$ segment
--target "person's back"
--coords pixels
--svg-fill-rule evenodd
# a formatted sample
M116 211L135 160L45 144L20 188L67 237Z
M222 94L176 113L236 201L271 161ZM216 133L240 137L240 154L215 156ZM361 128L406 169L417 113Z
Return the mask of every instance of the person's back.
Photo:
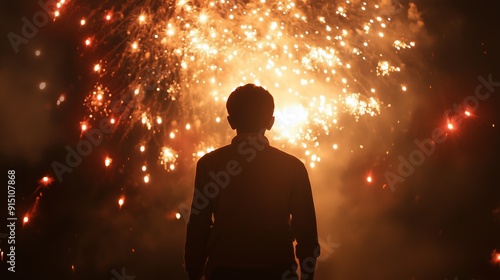
M308 280L313 278L316 259L319 255L314 207L308 175L303 163L294 157L270 146L264 134L265 129L270 129L274 120L272 116L274 104L269 93L262 88L249 84L234 91L228 99L228 119L232 128L237 130L237 135L230 144L206 155L199 160L196 171L195 192L187 231L185 259L186 270L190 279L200 279L207 260L205 274L208 280L232 279L292 279L296 269L293 245L293 239L297 240L297 256L301 262L302 272L308 274Z

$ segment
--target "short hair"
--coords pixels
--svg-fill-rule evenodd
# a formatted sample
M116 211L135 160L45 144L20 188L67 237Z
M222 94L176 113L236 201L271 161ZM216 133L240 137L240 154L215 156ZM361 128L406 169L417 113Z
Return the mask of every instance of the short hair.
M274 100L271 94L265 89L254 84L246 84L246 85L238 87L231 93L227 100L226 105L227 111L232 121L233 127L242 132L258 132L263 129L267 128L274 112Z

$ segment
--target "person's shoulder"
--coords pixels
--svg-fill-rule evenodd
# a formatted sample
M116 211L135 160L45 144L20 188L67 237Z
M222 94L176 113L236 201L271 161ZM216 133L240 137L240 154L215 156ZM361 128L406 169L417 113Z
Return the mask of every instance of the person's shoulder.
M203 163L208 162L219 159L229 152L230 152L231 146L232 145L227 145L216 149L212 151L207 153L201 157L198 161L198 163Z
M291 164L298 166L305 166L303 162L295 156L286 152L283 151L275 147L269 146L269 147L271 151L275 156L280 158L283 162L288 162Z

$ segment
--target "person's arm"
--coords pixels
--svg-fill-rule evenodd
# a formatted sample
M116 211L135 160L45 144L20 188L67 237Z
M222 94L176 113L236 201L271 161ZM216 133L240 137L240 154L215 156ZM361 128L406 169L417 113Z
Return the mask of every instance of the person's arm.
M206 248L212 225L212 213L213 209L212 204L208 198L203 193L203 188L209 178L203 167L202 160L200 159L197 164L195 181L194 193L189 220L187 226L185 249L185 269L188 275L189 280L200 280L204 272L204 269L207 258Z
M303 280L313 280L316 266L316 260L320 254L320 249L318 241L316 218L310 182L305 166L301 163L295 173L295 179L291 197L291 210L292 218L291 223L292 231L297 242L296 249L296 255L300 262L301 278Z

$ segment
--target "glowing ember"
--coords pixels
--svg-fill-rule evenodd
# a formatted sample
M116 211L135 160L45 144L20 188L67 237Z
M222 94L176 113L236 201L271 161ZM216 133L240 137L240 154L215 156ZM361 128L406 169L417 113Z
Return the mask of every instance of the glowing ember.
M160 164L163 165L166 170L170 171L175 169L175 163L177 160L178 156L173 150L173 149L167 147L163 147L160 156L159 161L160 159Z
M112 159L108 157L106 157L104 163L105 161L105 165L106 167L110 166L110 165L112 161Z
M39 182L40 182L41 185L46 186L50 185L53 181L54 179L52 177L48 176L45 176L41 178Z
M125 196L121 196L118 201L118 204L120 208L122 207L125 201Z
M65 100L66 98L64 94L61 94L58 99L56 103L58 106L62 104Z
M497 250L493 250L493 251L491 255L491 261L493 264L500 265L500 254Z

